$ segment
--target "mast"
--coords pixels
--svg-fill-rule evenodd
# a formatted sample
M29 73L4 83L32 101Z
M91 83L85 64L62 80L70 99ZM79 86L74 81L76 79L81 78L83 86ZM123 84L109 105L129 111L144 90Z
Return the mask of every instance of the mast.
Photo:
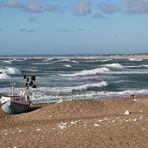
M15 92L15 88L14 85L15 87L15 82L11 82L11 95L14 96Z

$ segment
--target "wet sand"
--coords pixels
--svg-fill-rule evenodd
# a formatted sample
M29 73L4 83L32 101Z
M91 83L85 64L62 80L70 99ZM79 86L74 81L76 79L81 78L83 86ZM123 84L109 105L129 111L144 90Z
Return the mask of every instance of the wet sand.
M0 140L1 148L99 148L148 148L148 96L137 96L134 98L130 97L126 98L105 99L93 100L80 100L64 101L60 103L37 106L33 106L30 112L19 114L12 115L3 113L0 109Z

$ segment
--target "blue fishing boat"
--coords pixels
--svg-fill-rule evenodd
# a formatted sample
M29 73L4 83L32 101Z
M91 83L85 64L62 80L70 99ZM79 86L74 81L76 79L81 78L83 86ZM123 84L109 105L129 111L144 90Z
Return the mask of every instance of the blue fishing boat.
M28 111L30 106L31 102L29 98L29 92L28 94L29 87L37 88L35 87L37 86L33 84L33 81L35 81L35 76L32 76L27 78L24 75L25 80L26 79L26 83L25 88L21 91L19 95L16 95L14 91L14 83L10 84L12 85L12 90L11 95L3 95L1 98L1 107L4 112L9 113L20 113Z

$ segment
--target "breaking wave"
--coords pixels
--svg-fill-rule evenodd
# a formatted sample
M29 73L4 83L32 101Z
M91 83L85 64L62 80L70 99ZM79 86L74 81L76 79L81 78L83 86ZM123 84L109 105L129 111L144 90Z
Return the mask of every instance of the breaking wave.
M6 79L10 78L9 75L20 74L21 74L21 71L16 68L12 67L14 68L11 67L8 67L0 69L0 79Z
M142 61L143 59L134 58L130 58L129 61Z
M61 76L80 76L89 75L93 75L105 73L110 71L111 70L105 67L101 67L103 68L99 68L88 70L84 70L71 74L58 74Z
M8 79L9 77L6 73L2 72L0 72L0 79Z
M78 61L69 59L65 58L67 59L60 59L56 62L67 62L76 63L80 63Z
M12 60L2 60L3 63L12 64Z
M135 95L148 95L148 89L134 90L132 90L128 89L130 90L118 91L120 92L114 91L109 92L107 91L108 92L104 91L96 93L95 92L96 96L100 95L98 96L105 97L116 97L123 96L127 97L134 94Z
M12 67L6 67L6 69L4 71L8 74L21 74L21 71L19 69Z
M106 81L102 81L98 83L86 84L76 86L66 87L52 87L48 88L46 87L42 87L38 88L37 92L38 91L46 91L44 92L48 91L48 93L66 93L71 92L75 90L79 91L77 90L82 91L83 89L83 91L88 89L96 87L99 88L103 87L108 86L108 83Z
M72 90L86 90L90 88L99 87L97 88L108 86L108 83L104 81L102 81L99 83L87 84L81 85L74 87L72 87Z
M67 68L73 67L71 65L67 64L65 64L64 67L69 67Z
M118 63L111 63L113 64L108 64L104 65L104 66L117 69L121 69L125 67L124 66Z

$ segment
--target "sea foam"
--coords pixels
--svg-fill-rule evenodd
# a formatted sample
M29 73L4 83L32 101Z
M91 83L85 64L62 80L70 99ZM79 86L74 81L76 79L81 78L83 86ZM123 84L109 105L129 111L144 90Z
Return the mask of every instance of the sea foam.
M0 79L8 79L9 77L6 73L2 72L0 74Z
M103 68L99 68L88 70L84 70L71 74L58 74L61 76L80 76L89 75L93 75L105 73L110 71L111 70L105 67L101 67Z
M71 68L72 66L68 64L65 64L64 67Z
M113 64L108 64L104 65L104 66L117 69L121 69L125 67L124 66L118 63L111 63Z
M12 67L6 67L6 69L4 71L8 74L21 74L21 71L19 69Z
M71 87L73 91L74 90L81 90L79 91L83 90L87 90L89 88L99 87L97 88L108 86L108 83L106 81L102 81L99 83L85 84L73 87Z
M142 61L143 59L134 58L130 58L129 61Z

